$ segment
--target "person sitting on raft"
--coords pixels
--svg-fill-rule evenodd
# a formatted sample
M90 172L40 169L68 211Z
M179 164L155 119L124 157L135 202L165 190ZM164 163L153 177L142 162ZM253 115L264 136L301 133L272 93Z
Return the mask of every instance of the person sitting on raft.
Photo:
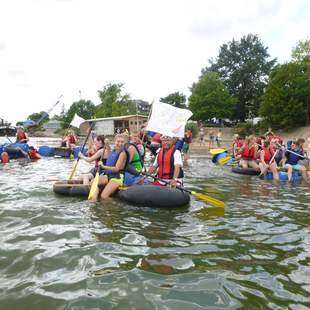
M232 145L233 156L235 160L240 160L241 158L240 150L243 145L243 142L241 137L237 134L235 134L234 137Z
M17 128L16 138L16 142L14 143L27 143L29 140L29 138L27 134L21 126Z
M85 185L89 185L91 180L95 177L97 171L99 168L99 173L103 171L101 169L99 166L99 162L104 160L102 159L107 156L109 151L105 146L105 139L104 135L98 135L94 140L94 146L93 150L96 150L94 154L90 153L89 156L85 156L81 153L80 152L79 157L89 163L96 161L95 162L95 167L93 168L87 173L79 177L79 180L83 180L83 184Z
M159 151L152 165L149 170L149 173L152 174L157 171L157 177L165 181L157 180L152 184L156 185L163 186L169 185L173 187L179 186L183 186L183 179L184 175L182 167L183 165L181 153L178 149L176 149L175 143L175 139L171 137L167 136L162 136L161 139L162 146Z
M113 150L107 159L106 164L100 163L99 164L102 169L102 172L99 178L98 186L95 192L91 201L96 202L98 198L99 194L99 187L105 186L100 196L102 200L103 199L107 199L117 191L119 187L123 185L124 181L124 171L126 167L128 159L128 154L124 147L126 142L128 141L128 136L121 134L117 134L114 139L114 148Z
M299 171L301 173L302 177L305 181L308 181L308 175L307 170L305 166L298 164L299 160L303 160L306 159L302 150L299 145L296 141L292 141L291 145L290 146L285 153L285 157L286 159L284 167L287 169L288 173L288 181L290 182L292 179L292 174L293 170Z
M245 143L240 150L241 158L240 162L240 166L245 169L249 168L253 168L259 171L259 167L256 161L258 148L257 144L255 143L256 139L255 136L251 135L245 139Z
M277 151L276 151L270 146L270 142L269 141L265 141L263 145L262 149L260 152L260 161L259 166L261 173L261 175L265 175L268 170L270 170L273 174L273 179L278 181L279 177L277 169L277 165L274 157L275 157Z
M61 145L61 147L66 147L72 149L75 147L76 147L77 141L77 137L75 135L73 130L69 130L67 135L63 138Z

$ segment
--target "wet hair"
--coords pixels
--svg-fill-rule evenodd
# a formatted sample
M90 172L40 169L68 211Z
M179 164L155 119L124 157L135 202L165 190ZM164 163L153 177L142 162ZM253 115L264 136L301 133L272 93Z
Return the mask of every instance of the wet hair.
M127 134L121 133L123 134L116 134L114 140L119 139L117 138L121 138L124 139L125 143L127 143L129 139L129 136Z
M264 143L264 147L269 147L270 146L270 142L267 140L265 140Z
M304 144L306 140L303 138L298 138L296 142L296 143L298 146L302 146L302 144Z
M95 139L103 144L102 145L106 144L105 143L105 136L103 135L98 135L98 137L97 135Z

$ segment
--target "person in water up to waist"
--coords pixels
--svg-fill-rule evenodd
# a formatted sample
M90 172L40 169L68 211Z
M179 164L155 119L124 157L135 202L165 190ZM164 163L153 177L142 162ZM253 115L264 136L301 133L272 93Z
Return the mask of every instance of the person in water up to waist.
M286 159L284 167L287 168L288 172L288 181L292 181L292 174L293 170L296 170L300 172L302 176L305 181L308 181L308 175L306 167L298 163L300 159L301 160L302 160L306 158L300 146L296 141L292 141L290 148L289 147L285 153L285 157Z
M22 126L18 127L16 135L16 143L27 143L29 140L27 133L26 134Z
M110 197L113 193L117 191L119 187L123 185L124 179L124 171L126 168L127 162L129 157L126 150L124 148L125 143L128 142L128 136L123 134L116 134L114 141L114 148L107 160L105 165L101 162L99 162L100 167L103 169L98 182L98 186L92 198L92 202L96 202L100 192L99 188L104 186L104 188L101 194L101 199L106 199Z
M155 181L154 185L166 186L164 185L170 184L170 186L174 187L178 185L182 185L182 179L184 176L182 168L183 165L181 153L175 146L175 139L171 137L167 136L162 136L161 139L162 144L162 148L158 152L154 162L150 168L149 171L150 174L157 173L158 178L166 180L163 183L159 180Z

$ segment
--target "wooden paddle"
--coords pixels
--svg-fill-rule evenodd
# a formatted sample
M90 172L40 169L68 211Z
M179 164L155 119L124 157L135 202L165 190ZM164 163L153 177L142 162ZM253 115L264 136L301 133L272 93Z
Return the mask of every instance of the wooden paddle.
M70 181L73 177L75 172L80 158L78 157L76 161L74 162L73 167L70 174L69 179ZM86 137L83 145L81 151L82 154L84 149L91 132L95 124L95 122L93 122L89 131Z
M221 201L214 198L201 193L198 193L194 191L191 191L185 188L180 186L176 186L177 189L181 190L190 194L197 198L206 202L216 207L222 208L226 207L225 206L224 202ZM147 173L141 173L141 174L152 178L168 185L169 183L167 181L152 175Z

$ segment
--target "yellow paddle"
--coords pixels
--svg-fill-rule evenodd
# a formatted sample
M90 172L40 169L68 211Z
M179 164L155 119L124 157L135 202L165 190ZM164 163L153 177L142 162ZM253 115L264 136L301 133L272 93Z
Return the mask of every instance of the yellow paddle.
M195 192L196 191L191 191L180 186L176 186L176 188L185 192L187 192L192 195L199 199L204 201L216 207L222 208L226 207L225 206L224 202L204 194ZM169 184L167 181L152 175L147 173L142 173L142 174L150 177L160 181L164 183Z
M76 161L74 162L73 167L70 174L69 179L70 181L73 177L75 172L80 158L78 157ZM95 123L93 122L89 131L87 135L81 150L81 152L82 154L84 149L91 132L93 128Z
M227 162L231 160L232 157L228 156L223 158L222 158L218 160L218 163L222 165L226 164Z
M216 155L227 151L225 149L217 148L215 149L210 149L210 153L213 155Z

